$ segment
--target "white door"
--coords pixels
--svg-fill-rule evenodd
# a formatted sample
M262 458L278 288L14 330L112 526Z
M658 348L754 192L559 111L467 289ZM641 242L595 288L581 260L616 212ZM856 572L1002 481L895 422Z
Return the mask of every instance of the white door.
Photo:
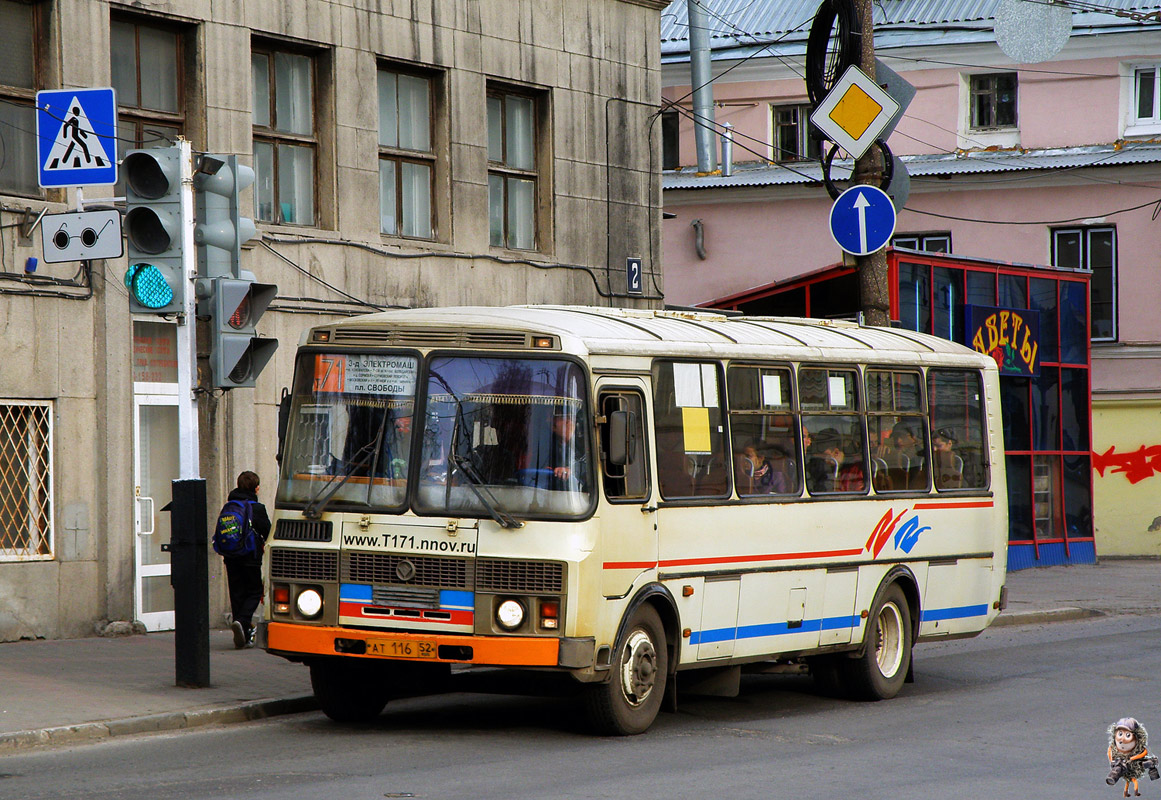
M174 628L174 594L170 583L171 567L169 553L162 551L162 545L170 542L170 513L160 510L171 501L172 481L179 477L178 427L177 394L135 395L134 410L135 457L135 489L134 508L135 530L135 618L143 622L149 631L170 630Z

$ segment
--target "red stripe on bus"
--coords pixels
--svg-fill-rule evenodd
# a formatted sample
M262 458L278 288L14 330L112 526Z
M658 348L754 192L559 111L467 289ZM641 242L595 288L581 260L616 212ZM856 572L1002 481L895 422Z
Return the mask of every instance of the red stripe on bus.
M860 555L864 549L791 553L750 555L746 556L730 556L707 558L665 560L660 562L660 567L686 566L716 564L735 562L771 561L780 560L804 559Z
M919 502L914 505L914 510L951 509L978 508L990 508L994 507L994 501L969 501L953 502L949 501L947 502Z
M650 569L658 566L657 562L651 561L649 562L603 562L603 569Z

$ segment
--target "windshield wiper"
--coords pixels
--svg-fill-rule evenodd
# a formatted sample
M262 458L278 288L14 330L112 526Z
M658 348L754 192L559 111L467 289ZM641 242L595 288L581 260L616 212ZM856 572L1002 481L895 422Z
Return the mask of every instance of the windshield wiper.
M472 464L458 452L462 428L466 426L461 399L441 376L433 370L430 374L440 383L453 399L456 405L456 415L451 435L449 461L465 476L468 488L472 491L494 521L505 528L521 528L524 524L502 509L500 505ZM450 473L448 479L447 494L450 494ZM445 493L445 506L447 501Z
M372 475L378 463L378 457L382 447L383 433L386 421L386 412L374 439L368 442L354 454L346 469L340 474L332 475L315 496L311 499L303 510L303 516L309 519L319 519L326 506L342 486L349 480L356 470L370 463L372 464ZM373 482L369 481L367 505L370 505L370 490Z

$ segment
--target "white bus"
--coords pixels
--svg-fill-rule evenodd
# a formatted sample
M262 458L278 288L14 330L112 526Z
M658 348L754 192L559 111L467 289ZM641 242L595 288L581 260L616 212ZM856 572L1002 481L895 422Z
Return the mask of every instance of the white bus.
M608 734L642 733L683 684L736 692L741 669L804 664L824 686L866 699L892 698L910 675L913 643L980 633L1003 607L1008 528L997 368L994 360L946 340L912 332L817 320L728 316L716 313L543 306L389 311L318 326L304 335L280 428L280 476L266 565L266 616L259 639L268 652L309 665L314 692L325 714L338 721L373 719L392 696L439 684L455 664L565 671L579 682L593 727Z

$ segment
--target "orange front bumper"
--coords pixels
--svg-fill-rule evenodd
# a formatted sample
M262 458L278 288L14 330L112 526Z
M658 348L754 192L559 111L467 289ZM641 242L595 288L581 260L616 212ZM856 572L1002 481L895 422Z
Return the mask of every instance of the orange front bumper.
M271 622L267 628L267 649L280 655L293 656L327 656L344 655L369 658L384 658L380 656L350 653L350 643L389 637L393 639L434 641L438 647L449 646L457 648L460 653L471 652L471 658L433 658L437 662L508 666L558 666L559 640L555 638L496 637L419 633L383 632ZM336 640L344 640L343 650L336 647Z

